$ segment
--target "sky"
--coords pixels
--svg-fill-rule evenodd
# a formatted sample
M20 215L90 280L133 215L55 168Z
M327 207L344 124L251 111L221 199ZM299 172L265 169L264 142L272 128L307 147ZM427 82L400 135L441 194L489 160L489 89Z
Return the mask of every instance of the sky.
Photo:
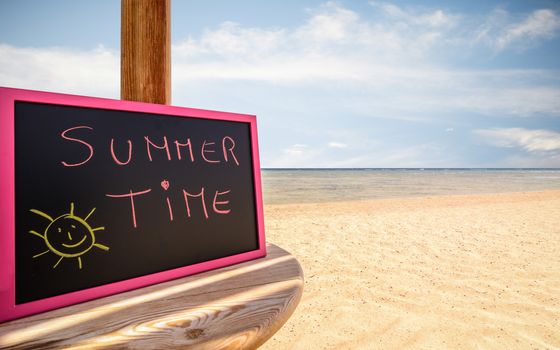
M252 114L257 115L261 164L265 168L304 167L353 168L375 167L560 167L560 1L320 1L310 0L256 1L208 1L172 0L172 105ZM120 0L77 1L67 0L0 0L0 86L75 94L118 99L120 86Z

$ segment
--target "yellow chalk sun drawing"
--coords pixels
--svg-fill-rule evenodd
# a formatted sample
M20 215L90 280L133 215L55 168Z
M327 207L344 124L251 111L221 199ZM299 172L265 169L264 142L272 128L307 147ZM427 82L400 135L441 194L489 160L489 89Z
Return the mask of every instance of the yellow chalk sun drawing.
M79 269L82 269L82 256L94 247L107 251L110 248L96 242L95 231L105 230L101 227L92 228L86 221L95 211L94 207L84 219L75 215L74 210L74 203L70 203L70 211L53 219L51 216L37 209L30 209L30 211L46 219L50 222L42 234L33 230L28 232L43 239L48 250L42 252L33 256L33 258L37 258L47 253L51 252L60 257L53 267L53 269L57 267L62 260L66 258L77 258Z

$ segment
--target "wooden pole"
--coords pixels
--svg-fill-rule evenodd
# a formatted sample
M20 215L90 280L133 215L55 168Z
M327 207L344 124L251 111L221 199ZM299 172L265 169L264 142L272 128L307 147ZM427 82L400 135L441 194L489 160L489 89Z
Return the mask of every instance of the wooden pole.
M171 104L171 73L170 50L170 0L121 0L121 99L162 104Z

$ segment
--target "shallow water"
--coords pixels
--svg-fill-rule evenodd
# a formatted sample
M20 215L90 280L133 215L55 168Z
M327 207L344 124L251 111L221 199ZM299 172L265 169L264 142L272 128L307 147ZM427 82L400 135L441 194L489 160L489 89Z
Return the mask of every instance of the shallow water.
M552 189L560 189L560 169L262 169L264 201L267 204L319 202L357 200L381 198L413 197L437 195L453 195L529 191Z

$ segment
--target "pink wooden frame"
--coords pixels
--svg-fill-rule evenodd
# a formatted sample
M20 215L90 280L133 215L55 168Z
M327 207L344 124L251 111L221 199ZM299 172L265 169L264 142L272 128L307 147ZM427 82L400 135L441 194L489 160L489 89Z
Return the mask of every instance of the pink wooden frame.
M256 120L255 115L249 115L144 103L43 92L0 87L0 322L22 317L53 309L58 308L165 281L266 256L259 155ZM72 106L162 114L166 115L241 122L250 124L252 148L253 167L259 248L253 251L204 262L117 282L17 305L15 303L15 158L14 101L23 101Z

